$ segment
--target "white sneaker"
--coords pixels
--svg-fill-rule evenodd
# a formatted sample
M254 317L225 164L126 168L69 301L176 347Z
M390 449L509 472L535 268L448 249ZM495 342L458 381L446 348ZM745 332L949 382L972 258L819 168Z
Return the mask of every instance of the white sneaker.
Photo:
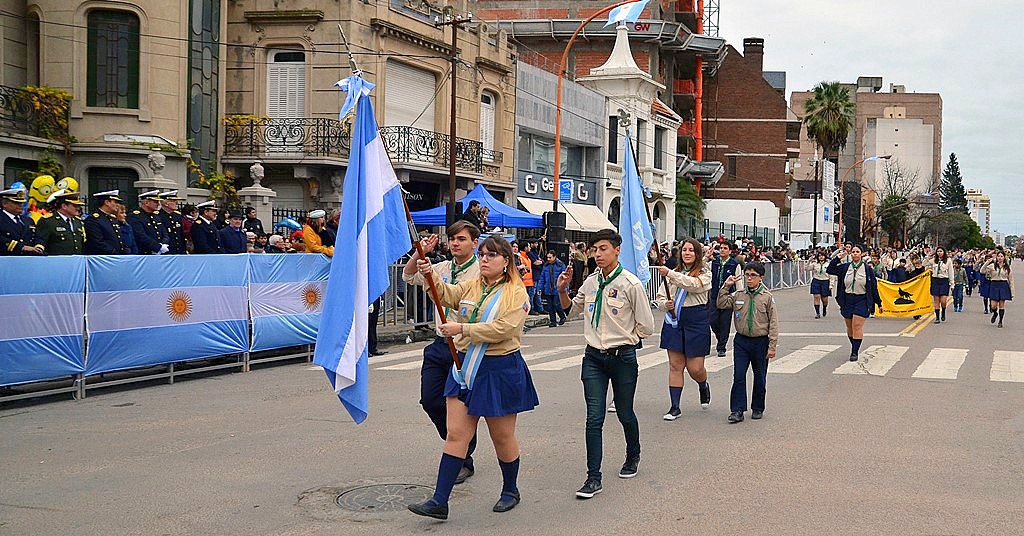
M613 400L607 410L607 412L611 413L615 413L616 411L615 403Z
M669 421L673 421L677 419L681 416L681 410L678 408L670 408L670 410L663 416L663 420Z

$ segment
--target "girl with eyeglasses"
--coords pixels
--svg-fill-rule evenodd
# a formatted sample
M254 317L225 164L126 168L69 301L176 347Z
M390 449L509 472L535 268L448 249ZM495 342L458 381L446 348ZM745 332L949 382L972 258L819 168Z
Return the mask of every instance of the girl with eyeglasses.
M851 343L851 354L849 360L853 362L858 360L860 347L863 341L864 323L881 303L877 288L877 282L874 272L868 265L860 247L852 246L849 251L837 250L825 272L838 277L836 300L846 324L848 337ZM841 262L840 257L849 256L851 262Z
M810 293L813 297L814 308L815 312L815 319L821 318L827 316L827 310L829 299L832 295L830 286L831 280L831 276L827 273L828 261L828 256L823 252L818 252L815 256L815 260L811 263L812 277L810 288Z
M426 501L408 506L409 510L419 515L444 520L448 518L450 493L463 466L469 445L481 417L485 419L497 456L503 479L502 491L492 511L505 513L521 502L517 482L520 462L520 451L515 432L517 414L531 410L540 403L527 366L519 350L526 318L530 308L528 295L514 264L512 246L500 236L490 236L479 244L479 276L454 285L442 282L436 284L441 305L452 309L456 319L437 326L444 336L453 338L462 362L461 370L453 366L444 389L447 413L447 435L439 466L434 496ZM419 259L416 270L425 275L431 272L430 262Z

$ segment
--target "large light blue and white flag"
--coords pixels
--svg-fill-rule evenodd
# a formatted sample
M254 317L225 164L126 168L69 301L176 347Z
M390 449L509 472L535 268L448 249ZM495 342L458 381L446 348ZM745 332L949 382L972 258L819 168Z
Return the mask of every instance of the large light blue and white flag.
M0 386L50 379L84 372L84 358L85 256L55 256L51 257L9 256L0 261Z
M86 322L89 340L85 373L91 374L248 351L249 314L247 309L248 259L246 254L233 255L111 256L87 256Z
M314 363L323 367L335 391L354 420L359 423L366 419L368 408L368 308L389 286L389 266L412 247L401 188L381 139L366 86L358 75L352 75L346 87L359 90L349 163L344 182L342 208L336 243L343 246L336 253L331 268L320 326L317 336Z
M643 185L639 176L631 144L629 131L626 130L623 173L621 183L622 200L618 225L622 241L619 259L624 269L633 273L645 286L650 279L649 264L647 255L654 241L650 223L646 210Z
M313 343L316 341L331 262L325 255L254 255L249 255L250 269L250 312L252 319L252 343L250 351L259 351Z
M613 9L609 13L609 18L604 27L623 22L635 23L640 17L643 11L649 2L649 0L642 0L622 5Z

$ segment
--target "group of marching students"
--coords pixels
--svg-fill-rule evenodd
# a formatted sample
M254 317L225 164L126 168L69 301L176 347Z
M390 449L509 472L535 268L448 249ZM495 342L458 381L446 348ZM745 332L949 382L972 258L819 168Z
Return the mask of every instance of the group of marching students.
M881 303L877 289L877 280L883 280L894 283L903 283L927 272L931 275L930 292L934 314L934 324L940 324L947 321L946 309L952 301L953 312L964 312L964 296L971 296L976 284L983 299L984 313L991 315L991 323L1003 328L1006 303L1012 299L1014 285L1011 265L1014 256L1010 250L999 247L994 249L948 250L942 247L919 246L902 253L891 248L884 251L863 249L851 243L847 243L831 252L823 248L813 252L811 292L813 299L816 319L827 316L829 299L832 295L832 278L836 277L836 299L846 322L852 350L850 360L856 362L863 337L863 327L866 319L872 317Z
M447 228L448 247L453 259L433 263L425 259L438 245L438 236L425 237L402 271L405 283L435 288L438 307L435 340L425 348L420 380L420 403L444 441L434 494L429 500L408 506L412 513L441 520L449 518L449 499L454 486L473 476L477 426L481 416L486 422L504 482L493 512L508 512L521 501L518 479L521 452L516 436L516 416L540 404L529 369L519 349L532 302L522 279L513 245L495 234L481 240L478 226L459 220ZM699 241L687 239L679 247L673 268L659 266L657 305L665 314L660 346L668 351L669 410L662 418L670 421L679 418L684 369L698 385L700 407L707 409L711 398L704 361L711 351L712 331L719 336L718 356L724 356L730 322L735 325L734 352L735 371L728 422L740 423L747 408L746 374L749 367L755 370L751 418L763 418L767 362L776 356L779 320L772 294L762 282L766 267L756 260L739 265L736 246L724 242L707 250ZM585 442L587 474L583 486L574 493L578 499L589 499L602 492L603 425L607 414L614 412L622 427L626 445L625 460L616 476L625 480L637 476L640 460L640 431L634 405L639 369L636 352L655 331L655 318L644 283L618 261L623 238L613 229L594 232L589 243L596 268L574 289L574 267L570 263L555 280L557 304L569 320L582 315L586 348L582 355L581 378L586 409ZM613 406L607 404L610 384ZM454 344L458 365L448 343Z

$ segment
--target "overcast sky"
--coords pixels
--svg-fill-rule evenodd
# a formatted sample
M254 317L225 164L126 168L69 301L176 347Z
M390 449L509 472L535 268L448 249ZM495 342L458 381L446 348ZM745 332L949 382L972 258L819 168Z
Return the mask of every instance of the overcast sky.
M854 83L858 76L882 76L884 89L891 83L906 85L908 92L938 92L943 99L943 168L951 152L956 153L966 188L980 188L992 198L992 228L1006 234L1024 234L1024 70L1024 3L1019 0L988 0L969 2L946 0L721 0L720 35L741 52L744 37L763 37L765 41L764 69L788 72L787 91L808 90L823 79Z

